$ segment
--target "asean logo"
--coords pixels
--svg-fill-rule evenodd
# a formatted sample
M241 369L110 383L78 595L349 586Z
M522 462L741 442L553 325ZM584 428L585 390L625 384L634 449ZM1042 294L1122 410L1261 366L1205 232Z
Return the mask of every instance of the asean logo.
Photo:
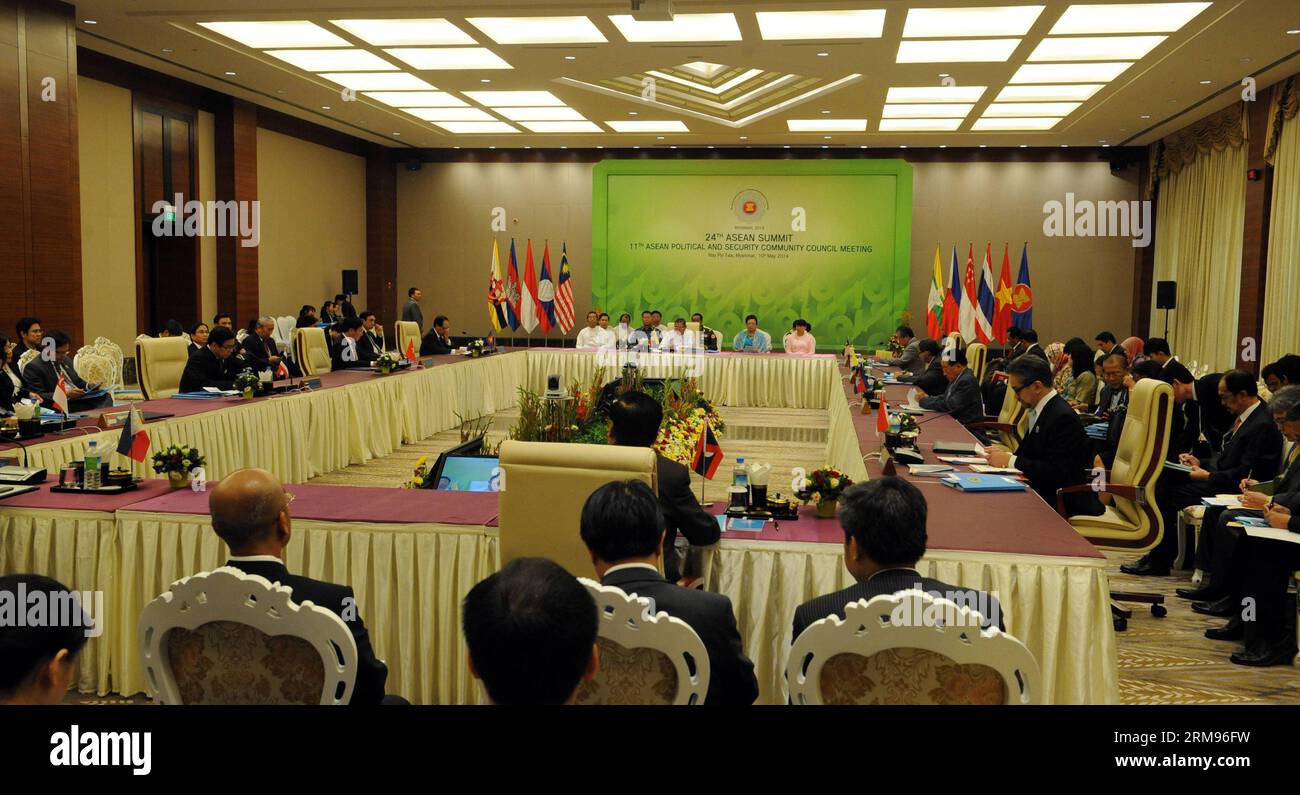
M1027 285L1023 284L1018 284L1013 288L1012 295L1012 305L1015 312L1022 313L1032 307L1033 303L1033 297L1031 288Z
M738 219L744 222L755 222L761 219L767 211L769 204L765 195L756 190L746 189L735 196L732 202L732 209Z

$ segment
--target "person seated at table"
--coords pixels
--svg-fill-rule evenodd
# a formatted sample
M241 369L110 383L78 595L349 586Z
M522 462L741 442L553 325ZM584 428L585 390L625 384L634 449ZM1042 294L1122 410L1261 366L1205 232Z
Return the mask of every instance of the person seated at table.
M1126 407L1131 387L1127 383L1131 376L1127 357L1121 349L1108 354L1104 354L1100 362L1103 384L1095 410L1098 416L1107 419Z
M363 356L368 352L373 354L372 359L377 357L383 352L383 344L377 333L377 323L376 314L366 309L359 316L362 322L362 336L358 343Z
M600 316L600 314L594 310L590 310L586 316L586 326L580 329L576 337L575 347L581 349L588 349L601 347L596 340L599 335L601 330L598 324Z
M900 383L907 383L914 384L918 390L926 395L939 395L945 392L949 386L949 382L943 371L942 366L941 350L938 342L929 338L921 340L918 346L919 356L926 366L920 375L915 375L905 372L900 373L897 379Z
M158 333L158 338L181 337L185 336L184 329L178 320L173 319L169 319Z
M618 324L614 329L616 347L627 347L629 338L634 330L630 325L631 321L631 315L625 312L620 314Z
M223 565L292 588L292 601L299 604L308 601L337 615L344 621L356 642L357 670L350 704L405 703L399 696L385 697L384 690L388 669L375 655L352 588L289 573L284 561L285 550L292 538L292 520L289 508L294 498L271 472L254 468L239 469L221 480L210 492L209 507L213 531L229 548L231 554Z
M471 674L481 682L491 703L498 705L551 705L572 704L581 684L597 676L600 656L597 640L599 619L596 601L576 577L554 562L541 558L517 558L471 588L463 601L462 623Z
M652 321L652 313L647 310L641 313L641 326L634 331L629 337L628 343L629 347L636 347L640 349L645 349L657 347L659 343L660 333L657 327Z
M435 317L433 325L429 331L422 339L419 352L420 356L437 355L449 355L453 349L450 333L450 322L448 317L444 315L439 315Z
M693 351L698 349L697 337L695 332L686 328L686 321L684 317L679 317L674 320L674 326L663 335L659 348L663 352L680 352Z
M839 498L838 520L844 533L844 565L856 582L847 588L814 598L798 606L794 614L792 639L797 639L808 626L831 615L844 619L846 604L911 589L921 590L978 610L983 620L982 628L1004 628L999 600L990 593L957 587L919 574L915 565L924 556L927 546L927 505L925 497L917 487L898 477L883 477L850 486Z
M701 313L697 312L692 314L691 319L692 322L699 324L702 346L707 351L718 352L720 349L720 337L717 331L705 325Z
M40 401L40 395L27 389L18 373L16 361L18 344L10 340L0 333L0 368L4 372L0 374L0 410L13 412L15 403L24 400Z
M220 326L228 329L234 332L233 317L227 313L220 313L220 312L213 316L212 327Z
M283 359L279 351L277 343L273 336L276 326L275 319L264 315L254 321L252 332L245 337L240 345L244 362L255 373L266 371L276 372Z
M610 314L601 312L598 319L599 329L597 333L597 348L604 350L613 349L617 347L617 338L614 331L610 326Z
M1094 371L1094 353L1081 338L1076 337L1068 341L1064 348L1064 354L1069 363L1065 366L1070 368L1071 379L1066 393L1062 395L1074 410L1085 413L1090 413L1096 399L1097 389L1097 380Z
M676 551L676 539L679 530L691 545L698 547L716 544L720 537L720 529L716 520L703 509L691 490L689 471L684 465L665 457L655 450L659 500L666 522L666 539L664 547L664 570L669 582L678 582L682 577L682 567ZM632 391L619 396L608 406L609 425L608 440L610 444L653 448L663 419L663 410L659 402L645 393Z
M801 318L793 321L792 330L783 337L783 348L786 353L797 354L811 354L816 352L816 341L811 332L812 326L805 320Z
M1023 355L1008 365L1008 386L1029 412L1028 427L1015 455L1005 450L990 450L987 457L991 466L1016 468L1025 475L1031 487L1051 506L1057 506L1057 489L1084 484L1090 476L1093 455L1085 429L1078 415L1051 386L1052 374L1046 361L1035 356ZM1063 495L1067 515L1099 515L1105 510L1093 491Z
M332 300L327 300L321 306L319 316L322 323L333 324L340 322L343 318L336 308L336 304Z
M54 342L54 361L49 361L43 356L34 357L22 370L24 388L39 395L46 408L54 408L53 397L61 374L64 380L69 412L76 412L112 406L112 396L105 393L90 397L86 395L99 389L99 384L89 385L77 372L69 353L72 339L62 330L53 330L48 335Z
M204 347L206 344L209 332L209 326L201 321L192 325L189 330L189 340L188 351L191 353Z
M651 599L655 613L665 612L689 625L703 641L708 655L710 676L705 703L711 705L750 705L758 696L758 687L753 664L745 655L731 602L727 596L682 587L666 580L659 572L665 536L665 521L656 496L646 483L636 480L609 482L594 491L585 502L580 518L580 535L589 552L596 575L602 585L616 587L627 593Z
M210 331L205 347L191 353L181 378L180 392L201 392L206 387L213 387L222 390L231 390L234 386L234 379L238 373L234 356L237 346L233 331L223 326L217 326Z
M919 342L910 326L903 325L896 328L895 339L898 345L902 346L903 350L899 356L882 363L890 366L897 367L914 375L920 375L925 366L919 355Z
M758 321L756 315L750 314L745 317L745 329L737 334L733 341L733 350L738 352L755 353L766 353L771 352L771 337L767 332L758 328Z
M978 382L973 373L967 366L966 350L954 346L940 353L940 366L947 385L943 393L919 398L920 408L947 413L963 425L979 422L984 419L983 405ZM972 431L983 442L982 432Z
M317 326L319 322L316 309L311 305L302 305L299 315L296 321L296 328L312 327Z
M377 355L359 345L359 341L363 335L362 322L358 317L341 321L331 326L331 330L338 332L339 338L333 345L331 350L332 370L339 370L369 367Z
M1149 378L1159 378L1161 366L1148 359L1130 370L1125 368L1125 374L1119 389L1124 395L1117 408L1111 409L1105 414L1106 434L1104 439L1096 441L1095 447L1097 454L1094 460L1094 466L1109 470L1113 465L1126 419L1129 395L1139 381ZM1117 363L1120 358L1125 358L1122 350L1117 350L1112 354L1106 356L1102 363L1114 357ZM1105 504L1109 504L1109 495L1099 494L1099 499ZM1106 375L1110 378L1114 376L1113 370L1116 364L1112 363ZM1172 460L1177 461L1177 453L1173 453L1171 444ZM1107 401L1103 399L1098 407L1106 405ZM1178 415L1176 409L1175 421Z
M355 308L345 294L336 294L334 302L338 316L342 319L349 319L359 317Z
M670 330L662 321L662 313L658 310L651 310L651 325L655 328L659 335L659 339L662 340L663 336Z
M62 702L76 678L78 656L88 638L88 629L104 619L103 615L87 616L73 599L76 594L56 580L36 574L0 575L0 602L25 615L37 597L53 611L57 605L76 605L74 613L70 608L67 620L29 621L14 621L12 611L8 620L0 621L0 704L55 705Z

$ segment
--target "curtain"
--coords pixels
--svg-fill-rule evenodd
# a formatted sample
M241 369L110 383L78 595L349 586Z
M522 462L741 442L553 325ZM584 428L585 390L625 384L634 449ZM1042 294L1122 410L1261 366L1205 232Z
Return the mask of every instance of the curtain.
M1268 251L1263 330L1260 351L1261 365L1275 360L1286 353L1300 353L1300 122L1293 114L1291 118L1281 122L1281 130L1274 156L1275 167Z

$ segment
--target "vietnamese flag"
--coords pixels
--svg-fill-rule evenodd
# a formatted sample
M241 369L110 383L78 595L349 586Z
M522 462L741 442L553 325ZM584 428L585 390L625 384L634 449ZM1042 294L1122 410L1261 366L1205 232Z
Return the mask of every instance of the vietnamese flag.
M1009 251L1008 245L1004 244L1004 255L999 278L995 294L995 306L993 318L993 329L994 337L1001 343L1006 343L1008 339L1008 331L1012 323L1012 285L1010 272Z
M405 359L409 361L414 361L416 358L416 351L413 339L410 339L405 353Z

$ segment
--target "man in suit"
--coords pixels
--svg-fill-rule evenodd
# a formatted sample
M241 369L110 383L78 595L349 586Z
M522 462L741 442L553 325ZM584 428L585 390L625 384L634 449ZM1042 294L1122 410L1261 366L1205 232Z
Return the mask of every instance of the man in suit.
M655 494L645 483L635 480L606 483L592 493L585 503L580 519L580 534L589 551L594 569L602 585L616 587L628 594L650 599L655 613L665 612L689 625L703 641L708 655L710 678L705 703L712 705L750 705L759 694L753 663L745 656L731 602L726 596L682 587L665 579L659 572L665 537L664 517Z
M375 657L366 628L360 616L352 588L289 573L283 561L284 551L292 537L292 523L289 508L293 498L272 473L259 469L241 469L221 480L210 493L209 505L213 529L229 548L231 554L225 565L291 588L293 601L300 604L309 601L338 615L348 627L357 644L357 671L350 704L405 703L400 697L385 698L384 687L388 671L386 665Z
M420 301L422 297L422 291L415 287L408 288L408 301L403 308L401 318L401 320L406 321L415 322L423 333L423 318L420 306Z
M1050 361L1045 351L1039 343L1039 336L1035 329L1027 329L1022 331L1022 335L1025 346L1024 355L1034 356L1039 358L1044 362Z
M481 681L491 702L497 705L571 705L582 682L591 680L599 670L599 648L597 644L599 618L595 600L575 576L554 562L541 558L517 558L473 587L463 601L462 622L471 674Z
M1052 386L1052 373L1046 361L1028 353L1008 365L1008 386L1027 409L1029 425L1015 455L1003 450L993 450L988 453L989 464L999 467L1013 467L1025 474L1031 487L1051 506L1056 507L1056 490L1087 483L1093 458L1087 434L1078 416ZM1092 491L1063 495L1067 515L1099 515L1104 509Z
M1203 445L1201 432L1202 400L1197 388L1197 380L1181 363L1173 362L1167 368L1149 359L1134 367L1153 368L1158 378L1171 386L1175 405L1171 429L1169 450L1166 460L1177 462L1182 453L1208 454L1208 445ZM1198 446L1203 446L1203 450L1198 451ZM1219 411L1227 411L1218 406ZM1217 390L1214 400L1217 402Z
M983 627L1004 629L999 600L994 595L975 590L960 588L920 575L915 567L927 549L927 505L921 490L898 477L883 477L850 486L840 497L838 519L844 533L844 564L857 583L845 589L813 598L795 609L791 639L797 639L808 626L831 615L844 619L846 605L861 600L911 589L921 590L978 610L983 620Z
M358 314L354 306L350 301L349 295L341 294L337 294L334 300L336 311L341 317L341 319L346 319L357 318Z
M891 366L898 367L915 376L924 372L925 364L920 358L919 343L911 327L907 326L899 326L896 331L895 339L899 345L903 346L903 350L899 356L883 363Z
M40 352L44 334L40 320L34 317L24 317L17 320L16 328L18 339L18 349L13 356L15 366L23 352L30 350Z
M376 328L377 319L373 312L365 310L359 316L362 321L362 336L358 342L359 350L372 354L372 359L378 357L383 351L383 344L378 335Z
M1114 350L1118 343L1117 339L1113 333L1109 331L1102 331L1096 335L1095 340L1098 350L1104 355L1110 355Z
M419 352L420 356L437 355L446 355L451 353L453 348L450 336L450 322L446 315L439 315L435 317L433 326L430 330L422 339Z
M337 329L340 335L337 341L333 344L331 352L332 370L363 368L368 367L377 356L361 346L359 342L363 335L361 319L356 318L344 320L332 326L331 330Z
M44 354L33 359L21 370L24 387L30 392L39 395L44 405L49 408L54 407L53 398L61 374L64 378L69 410L75 412L107 407L112 405L112 396L106 393L93 397L86 397L87 393L93 391L99 385L90 386L77 372L69 354L71 341L67 334L59 330L54 330L48 334L54 343L54 360L47 360Z
M200 392L206 387L213 387L223 390L233 389L236 375L234 355L237 345L233 331L223 326L215 326L210 330L207 346L191 353L181 378L180 392Z
M679 530L692 547L715 545L720 537L720 528L714 517L705 512L691 490L689 471L686 467L656 452L657 467L658 499L665 518L664 569L669 582L677 582L682 578L683 566L676 552L676 540ZM657 401L642 392L626 392L612 401L607 409L610 422L609 443L624 446L653 447L662 421L662 407Z
M946 390L941 394L927 396L920 399L919 404L922 408L947 413L964 425L984 420L983 404L978 383L973 373L967 368L966 350L953 346L942 352L940 356L942 372L947 382ZM981 433L971 431L979 437Z
M1163 367L1167 366L1170 362L1174 360L1168 341L1162 338L1154 337L1147 340L1143 347L1143 353L1147 358L1157 362Z
M1126 409L1129 396L1129 387L1125 384L1131 376L1127 356L1122 349L1104 355L1101 363L1102 379L1104 383L1095 412L1104 419L1109 419L1119 411Z
M268 316L260 316L253 332L247 335L240 345L243 360L256 374L268 370L274 373L283 360L273 335L275 328L275 320Z
M1007 331L1007 341L1009 346L1004 355L1004 362L1008 362L1025 352L1027 345L1023 338L1023 331L1017 326L1010 326Z
M939 343L931 339L924 339L919 342L918 347L920 357L925 366L920 376L907 373L900 374L897 379L901 383L914 383L919 390L927 395L938 395L946 391L949 383L943 371Z
M1271 393L1275 393L1289 385L1300 385L1300 355L1288 354L1278 360L1267 365L1262 369L1260 375Z
M1181 454L1180 463L1192 469L1186 474L1167 469L1159 476L1156 486L1156 498L1161 510L1166 531L1159 545L1135 562L1120 567L1124 573L1146 576L1167 576L1178 549L1177 513L1190 506L1200 504L1203 498L1226 492L1240 492L1242 481L1259 475L1268 476L1278 471L1282 444L1282 437L1271 415L1260 401L1254 375L1240 370L1232 370L1222 376L1218 389L1220 402L1237 418L1224 440L1223 451L1205 462L1191 454Z

